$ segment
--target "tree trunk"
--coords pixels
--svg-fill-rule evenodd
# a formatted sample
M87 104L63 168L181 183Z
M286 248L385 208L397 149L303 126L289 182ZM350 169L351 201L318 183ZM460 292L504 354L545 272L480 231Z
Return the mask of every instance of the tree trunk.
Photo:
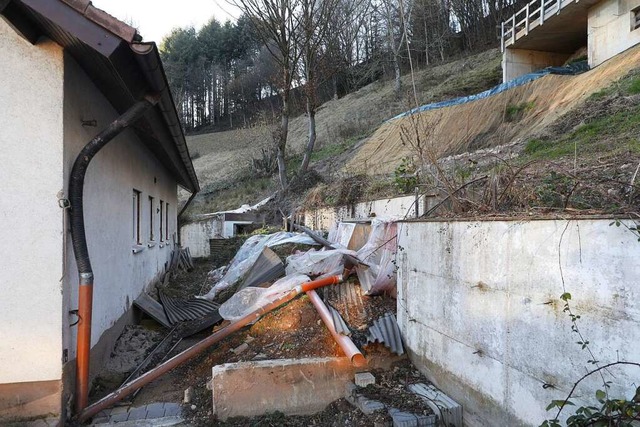
M289 119L289 95L290 89L285 87L282 98L283 98L283 103L281 125L279 136L277 155L278 168L279 172L279 177L282 190L286 190L288 186L285 159L285 153L287 140Z
M395 54L394 53L393 62L395 74L394 87L394 92L396 96L396 98L400 99L401 97L401 73L400 66L398 58L399 55Z
M308 142L305 151L300 169L300 177L307 171L313 151L316 140L315 108L312 102L307 98L307 102L308 126Z

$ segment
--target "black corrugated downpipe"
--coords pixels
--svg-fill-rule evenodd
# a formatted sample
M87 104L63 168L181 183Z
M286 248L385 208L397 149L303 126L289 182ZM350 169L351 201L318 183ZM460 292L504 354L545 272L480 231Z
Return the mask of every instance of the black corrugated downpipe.
M87 406L88 402L90 352L91 344L91 323L92 305L93 273L87 246L83 210L83 192L85 175L92 158L114 138L143 115L150 108L157 102L157 97L147 97L137 103L110 124L90 141L79 153L74 163L69 180L68 192L70 204L70 226L72 243L79 276L78 305L78 321L76 367L76 409L79 413Z

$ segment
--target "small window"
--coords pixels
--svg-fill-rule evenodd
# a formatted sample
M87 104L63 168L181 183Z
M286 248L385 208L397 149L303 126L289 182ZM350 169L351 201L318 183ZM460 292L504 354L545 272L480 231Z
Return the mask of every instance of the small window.
M164 214L164 201L160 200L160 211L159 209L160 217L159 225L160 235L160 240L161 242L164 241L163 228L164 220L163 222Z
M169 239L169 203L166 203L165 223L165 236L168 241Z
M640 7L636 8L631 11L631 31L633 31L640 28Z
M132 230L132 235L134 243L141 244L140 224L141 204L141 192L135 189L133 190L132 213L132 221L133 225Z
M149 241L153 241L155 240L154 231L154 197L150 196L149 197Z

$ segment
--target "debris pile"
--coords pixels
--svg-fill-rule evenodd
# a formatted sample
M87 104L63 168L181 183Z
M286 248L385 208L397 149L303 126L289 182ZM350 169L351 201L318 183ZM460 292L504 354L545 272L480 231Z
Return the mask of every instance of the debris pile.
M314 232L302 228L303 233L283 232L249 237L226 266L217 265L201 276L205 279L200 294L187 298L176 298L169 290L173 279L198 265L191 257L188 248L176 248L155 294L142 296L134 302L143 311L170 331L165 340L161 342L118 390L90 407L83 415L87 419L93 410L117 400L148 383L150 378L161 375L223 339L229 344L219 345L217 361L207 359L206 363L224 363L236 361L289 357L322 356L348 356L354 366L366 366L366 347L380 343L399 356L405 353L395 317L395 273L393 261L395 254L395 224L376 219L370 227L348 225L330 235L328 240ZM184 338L215 325L213 334L174 356L170 356ZM303 292L307 297L290 302L287 307L297 319L284 322L281 316L287 309L273 311ZM318 350L302 351L301 340L310 342ZM325 326L323 342L317 342L323 321ZM252 324L243 339L239 328ZM323 286L317 292L312 289Z

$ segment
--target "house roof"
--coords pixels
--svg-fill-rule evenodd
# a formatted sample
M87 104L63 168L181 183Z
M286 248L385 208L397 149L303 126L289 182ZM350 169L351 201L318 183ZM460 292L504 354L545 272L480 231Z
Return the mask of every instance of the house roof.
M118 112L123 113L144 96L151 93L159 95L159 102L134 124L133 129L137 135L176 179L179 185L193 193L199 191L199 184L189 154L186 142L163 68L157 46L154 42L143 42L136 29L93 6L89 0L0 0L0 14L24 38L34 44L43 35L59 44L76 60Z

